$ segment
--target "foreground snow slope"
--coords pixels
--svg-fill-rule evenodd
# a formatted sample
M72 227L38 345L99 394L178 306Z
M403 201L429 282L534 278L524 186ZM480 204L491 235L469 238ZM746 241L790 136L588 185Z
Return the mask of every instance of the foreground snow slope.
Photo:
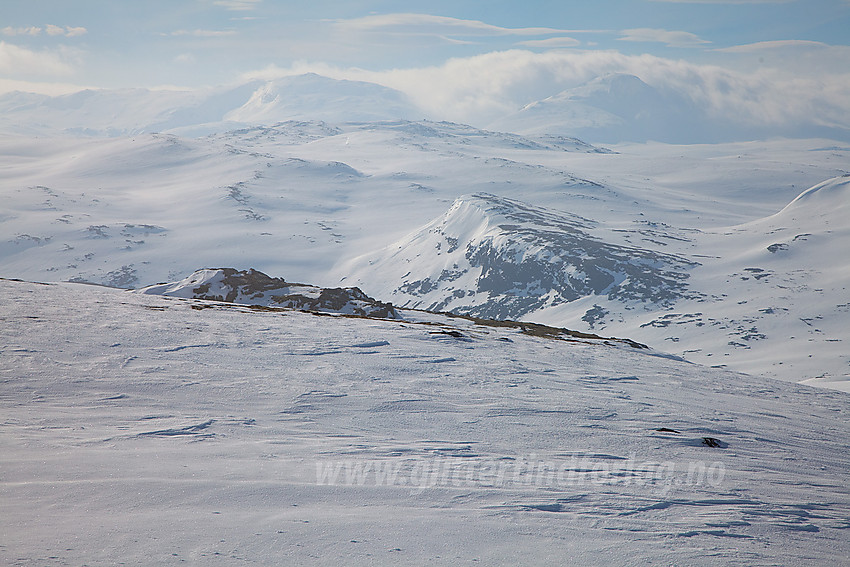
M0 279L0 415L1 563L14 565L226 563L344 565L498 564L671 565L849 564L850 494L846 485L850 468L850 399L847 394L702 367L615 342L585 339L566 341L434 315L418 314L418 322L352 318L139 294L77 284L39 284Z

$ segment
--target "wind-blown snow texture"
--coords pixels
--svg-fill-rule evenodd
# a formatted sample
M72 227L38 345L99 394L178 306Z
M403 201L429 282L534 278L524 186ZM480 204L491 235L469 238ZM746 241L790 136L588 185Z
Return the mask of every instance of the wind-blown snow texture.
M847 394L702 367L610 341L585 339L555 340L508 327L479 326L467 320L413 312L414 321L394 321L276 309L258 311L242 305L139 294L76 284L37 284L0 279L2 382L1 562L7 564L86 565L249 562L257 564L561 565L565 558L582 565L841 564L850 554L850 496L846 481L850 458Z

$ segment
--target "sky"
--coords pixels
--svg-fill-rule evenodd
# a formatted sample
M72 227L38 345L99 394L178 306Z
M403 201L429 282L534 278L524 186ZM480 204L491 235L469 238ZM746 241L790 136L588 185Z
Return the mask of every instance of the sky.
M444 112L451 120L503 113L608 73L632 73L651 85L682 90L720 112L745 115L754 120L796 120L802 116L850 127L850 0L529 0L522 2L477 1L283 0L3 0L0 4L0 93L14 90L58 94L86 88L202 88L309 72L340 78L372 81L403 91L421 105Z

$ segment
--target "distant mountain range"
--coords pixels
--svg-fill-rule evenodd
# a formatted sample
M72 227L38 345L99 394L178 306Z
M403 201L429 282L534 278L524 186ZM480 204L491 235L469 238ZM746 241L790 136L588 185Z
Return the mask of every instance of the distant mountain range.
M3 131L27 134L36 134L59 129L71 133L98 136L136 135L143 133L166 132L189 136L198 136L250 126L269 125L292 120L321 120L329 122L367 122L395 120L441 119L418 108L403 92L373 83L333 79L312 73L267 81L255 80L240 85L193 91L132 89L110 90L87 90L57 97L17 92L0 95L0 127ZM655 88L634 75L614 74L595 78L585 84L527 104L514 112L487 124L477 125L488 129L537 136L559 136L584 139L602 143L658 141L672 143L705 143L762 138L771 136L816 137L850 140L850 132L825 126L795 124L786 129L723 120L683 92Z
M267 81L253 81L240 85L203 91L157 90L138 89L90 90L55 97L19 92L0 95L0 127L5 131L36 134L40 132L62 130L72 133L101 136L119 136L158 132L168 132L193 136L225 131L247 126L270 125L283 121L308 119L335 122L362 122L416 118L423 118L404 93L372 83L331 79L313 73Z
M583 85L531 103L516 112L488 125L492 129L510 131L528 135L553 134L567 135L603 143L655 141L680 144L707 143L755 139L776 136L848 139L848 131L815 124L807 125L795 124L786 128L761 125L756 122L733 122L718 116L683 92L653 87L634 75L613 74L596 78Z

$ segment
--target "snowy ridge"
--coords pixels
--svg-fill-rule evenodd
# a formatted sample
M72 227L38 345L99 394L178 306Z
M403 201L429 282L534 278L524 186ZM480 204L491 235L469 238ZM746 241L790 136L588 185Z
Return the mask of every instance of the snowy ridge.
M596 223L578 216L559 213L490 194L477 194L458 198L445 214L383 250L357 259L342 269L352 275L346 279L364 285L401 306L464 313L495 319L517 319L589 296L603 296L615 301L654 304L658 307L670 306L676 299L692 295L686 284L687 269L697 264L679 256L603 242L587 233Z
M367 296L357 288L321 288L314 286L287 282L280 278L274 278L253 269L239 271L233 268L201 269L177 282L153 285L138 289L138 293L273 307L279 307L371 317L396 319L400 317L392 305L381 302Z
M816 226L844 221L848 218L848 210L850 210L850 173L840 178L829 179L804 191L781 211L777 213L777 217L792 217L792 222L810 222ZM819 213L813 220L809 215L814 212ZM797 212L801 213L800 217L795 216ZM816 207L817 211L811 209Z

